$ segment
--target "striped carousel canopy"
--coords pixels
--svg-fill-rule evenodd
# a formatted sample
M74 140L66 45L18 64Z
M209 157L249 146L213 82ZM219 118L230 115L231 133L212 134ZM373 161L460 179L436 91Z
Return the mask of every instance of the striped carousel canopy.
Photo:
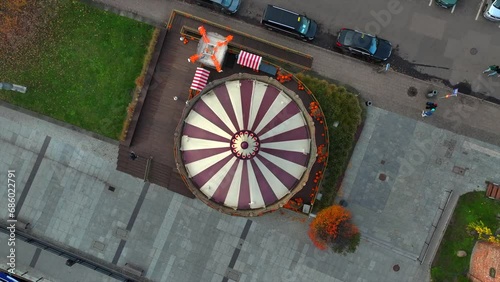
M237 63L238 64L251 68L255 70L258 70L260 65L262 61L262 57L248 52L242 51L241 50L238 56Z
M310 163L311 144L311 133L307 121L308 113L291 97L276 86L255 79L227 80L205 92L195 103L185 117L180 138L180 154L186 173L193 186L213 202L236 210L250 210L264 208L279 201L298 186Z
M190 89L198 91L204 90L202 89L206 86L210 73L210 71L200 67L197 67L192 83Z

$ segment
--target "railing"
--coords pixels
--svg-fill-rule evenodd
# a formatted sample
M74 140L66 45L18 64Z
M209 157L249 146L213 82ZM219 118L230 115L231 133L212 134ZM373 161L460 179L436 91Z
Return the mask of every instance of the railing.
M125 135L125 139L120 143L126 147L130 147L141 112L150 86L153 82L153 77L160 54L163 47L163 43L165 39L167 34L167 30L161 30L154 50L148 67L144 81L144 84L139 95L139 99L136 104L135 109L128 127L127 134Z
M265 57L271 58L278 61L291 65L295 66L303 70L310 70L311 68L307 66L300 64L278 57L272 55L250 47L236 43L232 40L228 45L229 50L235 49L239 51L242 50L246 51ZM193 38L198 39L202 37L197 30L193 28L186 26L182 26L180 34L189 38ZM311 56L303 54L294 50L271 43L273 42L268 42L261 39L255 38L247 34L243 34L246 36L259 41L279 48L288 52L294 53L301 56L306 58L310 58ZM215 23L208 23L212 25L217 26ZM220 28L228 29L224 27L220 27Z
M329 135L328 124L326 118L319 102L312 91L294 75L292 77L294 81L303 86L306 93L308 93L317 104L320 110L324 120L323 127L324 125L325 137L325 141L328 154L327 155L325 161L325 165L323 165L322 172L322 176L317 184L318 189L317 189L315 197L319 192L323 180L325 176L325 172L328 165L329 155L329 146L330 144L329 139ZM314 199L309 210L309 214L311 214L313 210L315 199ZM316 144L317 146L320 144Z
M149 177L151 166L151 162L152 164L153 157L149 157L147 160L146 169L145 168L144 182L149 182Z
M430 244L434 237L437 227L441 220L444 212L450 202L451 197L453 194L453 190L449 190L451 191L445 191L449 193L445 203L443 207L441 208L437 208L440 210L439 215L439 216L436 221L432 224L432 228L433 230L430 234L426 239L424 243L424 245L421 251L417 260L418 260L422 265L427 255ZM446 230L448 223L449 225L449 221L450 220L446 221L444 230ZM439 244L436 245L439 246Z
M43 250L48 251L58 256L68 259L67 265L76 263L80 264L105 275L122 281L148 281L147 279L143 278L130 274L124 273L119 270L116 270L98 263L93 262L91 259L86 258L82 255L74 253L75 252L65 250L62 248L50 243L41 240L37 238L18 229L16 229L16 240L21 240ZM0 231L6 234L11 234L4 222L2 222L0 225Z

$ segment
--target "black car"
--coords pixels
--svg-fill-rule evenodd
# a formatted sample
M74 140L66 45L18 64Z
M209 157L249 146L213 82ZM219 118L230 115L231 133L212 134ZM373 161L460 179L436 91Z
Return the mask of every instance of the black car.
M282 32L286 34L294 36L300 38L305 41L310 41L314 39L317 31L318 27L317 23L313 20L305 16L295 12L276 6L272 5L268 5L266 9L263 14L261 21L269 30L274 30Z
M388 41L369 34L368 34L355 30L343 28L339 32L337 38L336 47L347 53L360 56L366 59L373 60L379 62L386 61L390 56L392 52L392 44Z

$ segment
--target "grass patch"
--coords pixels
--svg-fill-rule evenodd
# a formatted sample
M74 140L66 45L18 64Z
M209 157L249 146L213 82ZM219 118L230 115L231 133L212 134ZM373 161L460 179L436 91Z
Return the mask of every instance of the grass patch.
M462 195L459 199L451 220L443 238L431 268L431 277L434 282L459 281L469 281L466 275L468 271L472 250L476 240L467 233L467 225L472 222L476 222L480 220L494 231L500 227L500 222L496 219L496 215L500 212L500 201L495 201L485 197L485 191L479 191L477 192L472 192ZM467 256L461 258L456 255L458 250L463 250L467 252Z
M5 59L13 60L17 67L11 65L0 72L0 81L8 82L28 86L28 92L23 94L0 89L0 99L22 107L80 127L117 140L122 130L127 106L131 99L131 94L135 87L134 81L141 71L146 51L154 29L146 24L100 10L76 1L66 0L62 1L42 1L44 6L38 7L38 11L50 9L53 13L52 19L37 25L40 34L16 49L31 50L28 57L10 54L10 58L0 54L0 60ZM14 36L20 34L12 32Z
M355 136L358 129L362 122L362 116L363 112L358 97L348 91L345 87L336 85L323 80L299 73L297 76L312 92L318 101L322 109L328 124L329 144L329 154L327 167L320 191L323 195L322 199L314 203L314 211L316 212L330 206L332 203L337 191L337 183L341 178L347 167L355 142ZM335 121L339 122L338 128L332 125Z

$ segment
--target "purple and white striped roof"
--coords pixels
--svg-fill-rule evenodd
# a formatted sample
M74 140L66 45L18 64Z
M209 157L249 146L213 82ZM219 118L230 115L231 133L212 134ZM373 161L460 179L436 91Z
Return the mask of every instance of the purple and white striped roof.
M311 149L315 146L311 139L311 128L308 122L308 114L304 106L300 106L295 99L278 87L257 79L243 79L239 80L228 80L204 92L194 103L186 114L180 135L179 148L182 162L191 184L213 202L223 206L237 210L251 210L264 208L277 202L291 193L304 180L304 176L311 164Z

